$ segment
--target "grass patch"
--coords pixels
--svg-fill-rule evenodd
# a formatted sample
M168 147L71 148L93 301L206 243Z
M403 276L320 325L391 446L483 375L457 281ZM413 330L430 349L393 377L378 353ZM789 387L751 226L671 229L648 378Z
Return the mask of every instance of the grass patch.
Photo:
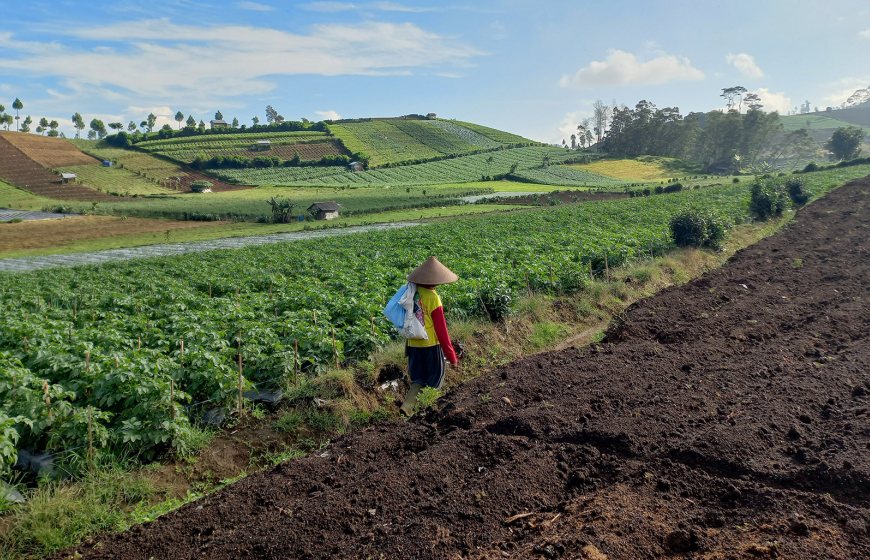
M550 321L544 321L533 324L531 335L529 337L529 341L533 348L537 349L541 349L554 344L569 332L569 328L565 325Z
M0 181L0 208L8 208L21 210L40 211L46 206L52 204L53 200L37 196L29 192Z

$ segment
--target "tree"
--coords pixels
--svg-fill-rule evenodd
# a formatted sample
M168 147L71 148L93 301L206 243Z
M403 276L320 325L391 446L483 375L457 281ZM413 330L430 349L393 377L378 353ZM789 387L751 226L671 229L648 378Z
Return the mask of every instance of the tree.
M186 128L195 128L197 123L196 122L192 115L189 115L186 121Z
M29 114L24 120L21 125L21 132L26 133L30 132L30 125L34 122Z
M178 128L180 131L181 125L181 124L184 120L184 116L182 112L178 111L175 115L175 119L178 123Z
M156 125L157 117L152 113L151 113L147 116L146 127L147 125L147 130L148 132L152 132L155 125Z
M763 106L760 96L754 93L747 93L743 98L743 102L746 103L750 111L753 110L761 110Z
M232 128L237 128L239 127L239 123L238 119L234 117L232 123Z
M148 124L147 120L144 120L140 122L139 127L144 131L146 131L148 126Z
M576 151L577 147L577 135L575 134L571 134L570 138L571 142L571 149Z
M58 130L59 126L59 122L56 120L51 120L49 123L49 129L48 136L51 137L57 137L59 134Z
M71 118L73 125L76 130L76 138L80 138L81 131L85 129L85 124L81 114L76 112Z
M42 117L39 121L36 131L41 134L42 134L48 130L49 123L47 119L48 118Z
M782 136L776 143L772 145L766 156L765 160L767 164L774 168L782 167L782 163L788 162L792 162L792 168L796 167L802 162L804 162L815 154L817 147L807 129L799 129L788 133Z
M831 151L833 159L842 160L847 160L856 158L859 154L861 150L860 145L866 133L861 128L853 126L837 128L829 140L824 146Z
M206 129L206 125L205 125L204 121L200 120L200 121L197 128L200 133L204 133Z
M607 105L600 100L596 100L593 104L593 113L592 122L594 126L597 142L600 143L605 136L608 126L608 120L612 111L610 106Z
M87 138L90 140L96 139L97 135L96 131L92 129L88 131Z
M275 122L278 116L278 112L270 105L267 105L265 111L266 115L267 123L271 124Z
M104 123L99 119L94 118L90 123L90 129L94 132L95 136L101 139L105 137L107 133L106 128ZM92 137L89 132L89 138L93 138Z
M720 95L726 102L726 107L728 111L734 110L734 106L737 105L738 109L737 110L739 113L742 109L743 95L748 92L744 86L733 86L731 87L723 88Z
M19 98L16 98L12 104L12 108L15 109L16 113L15 119L16 123L16 131L18 131L18 122L20 118L19 111L25 107Z
M137 126L135 122L134 121L130 121L127 126L127 131L131 133L133 133L137 131Z
M219 110L214 114L215 120L219 120L217 121L223 120L223 116L220 110Z
M252 122L254 126L257 126L259 123L259 119L257 116L253 116L255 117L252 117Z
M123 123L119 122L108 123L108 127L116 131L122 131L124 127Z

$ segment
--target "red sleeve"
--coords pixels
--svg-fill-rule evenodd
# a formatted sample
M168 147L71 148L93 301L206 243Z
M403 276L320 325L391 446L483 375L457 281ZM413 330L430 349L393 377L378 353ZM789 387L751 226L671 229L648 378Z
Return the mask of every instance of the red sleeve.
M450 363L456 365L458 360L449 335L444 314L443 307L437 307L431 314L433 325L438 341L441 346L445 356Z

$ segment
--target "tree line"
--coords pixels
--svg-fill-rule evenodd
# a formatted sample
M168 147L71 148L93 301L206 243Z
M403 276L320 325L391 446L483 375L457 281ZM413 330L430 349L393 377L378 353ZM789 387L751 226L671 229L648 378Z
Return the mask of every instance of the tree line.
M673 157L698 164L707 172L728 174L746 170L761 170L778 167L787 162L804 161L816 155L819 147L806 129L785 132L777 112L764 112L760 97L739 85L722 89L721 96L725 103L724 109L682 115L678 107L658 107L648 100L641 100L634 106L607 106L598 100L593 106L593 116L580 123L577 135L571 137L571 148L594 146L615 157L636 157L642 155ZM859 127L846 127L836 130L825 146L833 159L841 160L857 157L865 133Z

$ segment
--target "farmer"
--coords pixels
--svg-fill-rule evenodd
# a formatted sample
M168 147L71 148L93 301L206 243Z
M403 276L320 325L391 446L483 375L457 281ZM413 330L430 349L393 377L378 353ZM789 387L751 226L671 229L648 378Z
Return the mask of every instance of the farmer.
M432 256L408 275L408 281L417 284L418 301L415 297L414 311L425 327L429 339L408 339L406 348L409 365L409 374L412 382L401 408L402 412L408 416L412 416L419 391L424 387L440 388L443 384L445 372L445 359L455 366L459 362L448 332L441 300L434 288L439 285L451 283L458 280L458 276Z

